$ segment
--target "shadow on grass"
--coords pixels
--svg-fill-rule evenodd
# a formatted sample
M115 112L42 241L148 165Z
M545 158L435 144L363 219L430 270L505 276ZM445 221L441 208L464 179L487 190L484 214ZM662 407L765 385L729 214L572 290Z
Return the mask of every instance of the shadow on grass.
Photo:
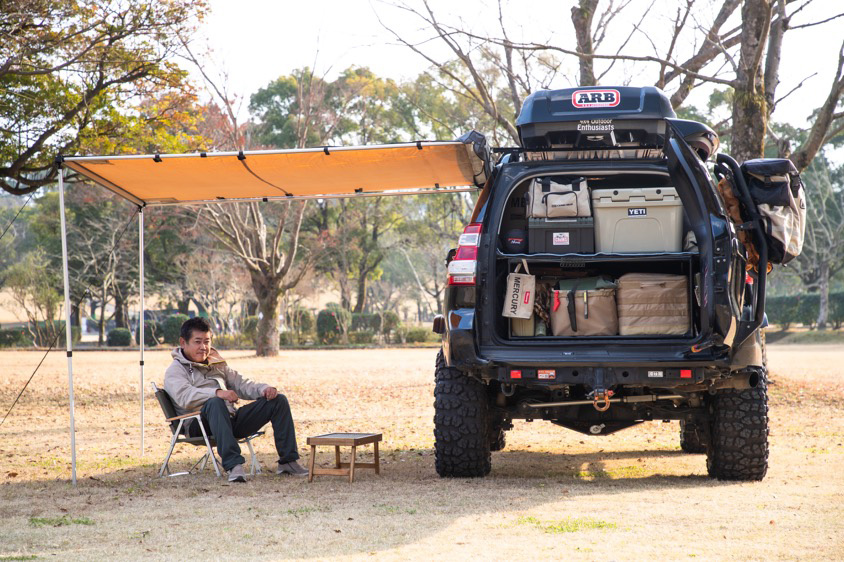
M208 468L200 474L158 479L159 459L132 466L90 464L100 473L81 476L76 490L65 480L44 480L18 483L5 481L0 488L1 535L4 527L19 518L61 516L67 512L76 517L89 517L95 524L73 529L78 555L100 555L97 523L121 526L112 546L130 557L152 555L181 557L184 553L142 538L166 535L173 522L196 543L215 541L217 531L205 520L211 503L219 514L229 513L236 525L228 520L226 530L259 527L285 547L285 556L301 558L333 558L372 552L383 552L421 541L445 530L463 517L508 521L526 513L542 512L542 506L552 502L587 502L590 496L624 493L627 501L647 501L684 489L730 486L696 474L677 474L688 469L674 462L687 454L659 449L568 454L515 450L493 453L493 469L487 479L438 478L435 471L433 449L382 449L382 474L362 469L353 484L341 477L319 476L310 484L304 479L273 475L274 455L258 453L265 473L244 485L232 485ZM232 535L232 548L253 558L274 557L260 542L253 543L253 532ZM176 459L174 470L187 469L202 453L188 450ZM50 530L24 525L28 541L45 540ZM694 455L701 466L706 466L703 455ZM601 516L612 522L614 513L609 512ZM317 458L330 463L331 454ZM130 537L126 545L118 545L126 537Z

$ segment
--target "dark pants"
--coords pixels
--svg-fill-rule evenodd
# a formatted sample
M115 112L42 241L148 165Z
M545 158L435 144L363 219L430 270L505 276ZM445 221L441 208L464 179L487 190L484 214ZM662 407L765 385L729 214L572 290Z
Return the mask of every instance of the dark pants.
M280 394L272 400L261 398L238 409L232 418L223 399L217 397L209 399L201 408L201 419L206 429L216 439L217 451L221 457L224 469L228 471L237 465L245 463L237 440L253 434L258 431L268 422L272 423L276 448L279 456L279 462L286 463L299 459L296 442L294 426L288 401L284 395ZM190 437L195 437L203 435L198 423L192 423L189 428Z

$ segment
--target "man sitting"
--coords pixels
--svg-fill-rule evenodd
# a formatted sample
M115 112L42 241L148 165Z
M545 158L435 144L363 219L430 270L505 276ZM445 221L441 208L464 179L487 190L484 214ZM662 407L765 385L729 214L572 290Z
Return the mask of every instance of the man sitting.
M177 413L181 415L201 409L201 420L216 440L217 448L230 482L245 482L244 461L237 439L246 437L258 431L268 422L272 423L276 448L279 456L277 474L289 474L306 477L309 472L297 463L298 456L293 419L287 399L272 386L250 381L228 366L211 343L212 337L211 328L207 321L198 317L187 320L182 326L180 333L180 347L172 351L173 362L165 372L164 387L176 406ZM190 420L186 430L190 437L202 436L202 432L198 424ZM256 400L238 409L233 406L240 398Z

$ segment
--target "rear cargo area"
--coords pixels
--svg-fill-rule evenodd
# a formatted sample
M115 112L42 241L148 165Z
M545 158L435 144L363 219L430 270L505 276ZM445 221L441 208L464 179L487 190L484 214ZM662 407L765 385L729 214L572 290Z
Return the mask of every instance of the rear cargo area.
M679 198L667 175L568 176L559 174L533 177L522 182L509 194L497 233L494 293L497 312L495 331L498 338L516 345L561 342L656 339L689 339L699 333L699 304L696 295L700 281L700 258Z

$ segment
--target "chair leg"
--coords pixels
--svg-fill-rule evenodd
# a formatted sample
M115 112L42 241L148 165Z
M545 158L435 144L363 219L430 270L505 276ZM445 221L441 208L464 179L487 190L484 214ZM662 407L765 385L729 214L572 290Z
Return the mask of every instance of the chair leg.
M261 473L260 463L257 460L252 443L252 437L250 437L245 440L247 445L249 449L251 461L251 476L254 476Z
M216 457L215 456L206 431L203 424L201 419L197 419L196 422L198 423L208 450L208 454L211 458L214 469L217 477L223 476L222 475L218 466Z
M194 464L190 471L191 473L195 469L197 469L197 472L202 472L207 464L209 456L207 452L206 452L201 459Z
M159 472L159 477L163 477L166 472L169 476L169 461L176 443L177 437L182 428L183 422L185 420L180 420L177 430L172 435L170 447L161 468Z

